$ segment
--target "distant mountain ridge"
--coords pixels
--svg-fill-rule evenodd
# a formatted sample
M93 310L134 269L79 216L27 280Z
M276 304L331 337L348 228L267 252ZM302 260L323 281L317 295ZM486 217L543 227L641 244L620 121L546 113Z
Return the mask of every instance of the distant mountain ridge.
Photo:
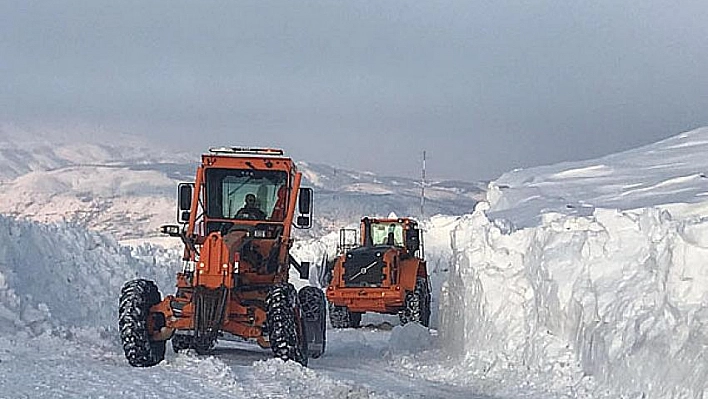
M10 134L0 128L0 213L43 222L63 221L114 234L119 239L155 238L159 225L174 222L176 217L175 198L177 183L192 180L199 160L199 154L172 153L130 136L108 142L79 142L26 135ZM381 176L368 172L357 172L314 163L298 162L306 184L315 188L315 234L333 230L364 215L387 215L391 212L403 215L420 216L420 182L407 178ZM483 196L483 183L447 182L427 182L425 208L426 215L469 213Z

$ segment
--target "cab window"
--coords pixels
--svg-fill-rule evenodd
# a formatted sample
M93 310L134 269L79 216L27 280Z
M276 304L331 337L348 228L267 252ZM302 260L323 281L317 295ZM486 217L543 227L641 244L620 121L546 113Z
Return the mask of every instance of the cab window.
M371 223L371 229L372 245L385 245L404 246L404 229L401 223L391 222L393 223Z
M285 208L287 204L287 173L279 171L263 171L247 169L243 170L235 169L222 169L215 168L206 170L206 181L207 201L206 215L213 218L236 219L247 217L240 215L247 215L250 220L257 214L257 219L277 221L283 221L285 216ZM251 211L244 213L244 208Z

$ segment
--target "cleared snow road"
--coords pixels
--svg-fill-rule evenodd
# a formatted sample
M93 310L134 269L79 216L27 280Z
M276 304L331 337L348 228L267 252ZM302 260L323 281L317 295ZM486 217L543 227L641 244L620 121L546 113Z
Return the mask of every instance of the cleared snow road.
M399 357L407 355L390 345L391 331L377 331L365 329L330 331L327 353L318 359L312 359L308 368L304 368L293 362L284 362L272 358L270 352L246 343L220 343L213 356L198 356L191 354L176 354L168 350L166 361L155 367L145 369L129 367L115 341L108 344L83 333L61 337L44 335L38 338L16 337L0 337L0 398L122 398L162 398L175 399L200 397L221 398L489 398L477 395L465 388L409 377L406 372L396 365Z
M397 364L396 359L399 355L401 349L392 348L390 344L391 331L363 329L328 330L328 344L326 353L320 359L311 359L304 381L296 381L304 376L300 367L292 367L272 360L270 352L258 349L250 345L230 343L216 349L215 354L230 366L234 373L245 375L254 374L254 362L260 361L273 367L275 372L272 379L259 378L262 391L274 397L285 397L283 390L301 385L303 397L319 397L322 391L330 391L336 397L429 398L476 398L483 399L489 397L476 395L465 387L459 387L409 376ZM411 344L413 348L419 347L416 342ZM262 364L256 364L258 370ZM322 397L334 397L329 394ZM334 390L335 385L341 388Z

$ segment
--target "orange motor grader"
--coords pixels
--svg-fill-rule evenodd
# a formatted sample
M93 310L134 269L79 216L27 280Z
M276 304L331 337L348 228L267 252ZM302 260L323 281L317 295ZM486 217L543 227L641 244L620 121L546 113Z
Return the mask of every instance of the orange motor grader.
M360 224L360 241L358 245L348 242L348 237L356 236L355 231L344 229L340 230L339 254L325 275L325 282L329 281L326 294L329 305L330 322L334 328L359 327L363 313L370 312L399 315L401 323L416 322L428 327L430 318L430 285L423 253L421 232L416 221L410 218L384 219L364 217Z
M288 281L290 265L298 270L301 278L308 279L309 262L298 263L289 253L292 243L292 228L310 228L312 220L312 189L300 187L302 176L291 159L285 156L282 150L232 147L212 148L201 157L201 164L197 169L195 182L180 184L178 190L178 220L182 225L167 225L160 228L164 234L180 238L184 244L183 270L177 274L176 294L162 298L154 282L142 278L125 283L121 293L119 311L120 333L126 358L132 366L141 367L153 366L164 359L166 342L171 339L174 351L193 349L198 353L208 353L220 338L256 341L261 347L270 347L276 357L306 365L309 357L317 358L324 352L326 300L321 289L308 286L298 292Z

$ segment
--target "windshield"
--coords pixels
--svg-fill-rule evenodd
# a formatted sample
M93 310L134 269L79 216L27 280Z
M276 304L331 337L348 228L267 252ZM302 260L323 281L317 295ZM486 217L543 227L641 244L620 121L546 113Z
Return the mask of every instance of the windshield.
M404 230L402 223L390 222L392 223L371 223L371 228L372 245L387 245L404 246L403 232Z
M206 171L206 200L207 204L206 211L207 217L233 219L284 221L288 198L287 181L287 173L282 171L266 171L247 169L240 170L211 168Z

